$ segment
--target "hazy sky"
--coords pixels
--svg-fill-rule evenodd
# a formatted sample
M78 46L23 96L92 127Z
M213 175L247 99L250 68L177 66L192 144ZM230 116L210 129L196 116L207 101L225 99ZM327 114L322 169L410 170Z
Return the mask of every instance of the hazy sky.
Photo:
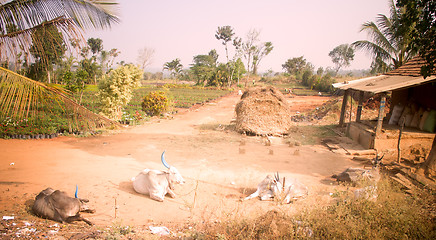
M214 36L218 26L230 25L234 29L235 35L245 39L249 29L255 29L260 31L260 40L264 42L271 41L274 47L273 51L261 61L259 68L262 71L270 70L282 72L282 65L287 59L302 56L317 68L333 66L328 53L340 44L349 43L359 40L367 39L366 33L359 32L363 23L367 21L375 21L379 13L389 16L389 0L274 0L270 1L250 0L166 0L156 1L134 0L122 0L119 5L118 14L122 22L115 25L109 30L93 32L86 32L86 37L102 38L105 51L116 47L122 54L115 60L136 63L139 49L146 47L154 49L155 53L151 64L145 71L161 70L164 63L179 57L185 69L189 67L195 55L206 54L213 49L217 50L220 62L225 62L225 53L224 46ZM369 68L371 60L365 52L358 51L352 64L348 69L365 69Z

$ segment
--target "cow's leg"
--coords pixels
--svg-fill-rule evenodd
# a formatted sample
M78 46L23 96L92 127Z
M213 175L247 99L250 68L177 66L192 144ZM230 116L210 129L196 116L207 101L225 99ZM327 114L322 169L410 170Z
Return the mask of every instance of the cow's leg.
M150 198L154 200L156 200L162 202L163 202L164 199L163 196L159 196L158 194L154 194L150 193Z
M64 220L57 210L55 210L54 213L53 218L52 220L62 223L66 222Z
M66 219L65 222L70 223L74 221L83 221L87 223L89 225L93 225L93 223L86 219L82 217L78 214L74 215L76 216L71 216Z
M259 196L259 190L257 190L257 191L250 195L245 198L244 199L244 200L248 200Z
M262 195L261 197L260 197L262 201L268 200L272 200L274 197L273 192L270 190L269 190L263 194Z
M175 198L176 196L174 192L170 189L169 188L167 194L169 194L171 198Z
M286 196L284 200L284 203L289 204L291 201L291 195L289 194L287 195Z
M81 212L91 213L95 213L97 211L94 209L83 209L85 210L81 210Z

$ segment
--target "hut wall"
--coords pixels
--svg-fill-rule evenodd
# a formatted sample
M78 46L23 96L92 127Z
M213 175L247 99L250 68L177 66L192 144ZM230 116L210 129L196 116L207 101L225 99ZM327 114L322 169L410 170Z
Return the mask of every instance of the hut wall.
M425 108L436 109L436 82L432 82L434 83L429 83L415 87L411 88L396 90L392 91L391 100L390 112L392 112L393 107L399 103L406 105L411 102L413 102Z
M436 82L432 82L434 83L430 83L413 88L412 95L411 94L412 99L414 99L417 104L433 109L436 109Z

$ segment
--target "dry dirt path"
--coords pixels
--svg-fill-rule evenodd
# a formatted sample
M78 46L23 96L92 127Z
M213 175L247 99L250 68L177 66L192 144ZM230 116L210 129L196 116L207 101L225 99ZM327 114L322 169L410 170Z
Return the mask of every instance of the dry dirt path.
M356 164L340 155L331 152L322 146L306 146L290 147L277 138L271 146L266 146L261 137L247 137L225 129L231 122L234 117L234 108L240 97L234 94L188 111L180 112L171 119L154 120L144 125L121 130L117 133L84 138L76 137L59 137L55 139L35 140L0 140L0 214L34 217L26 211L39 191L47 187L64 190L73 196L76 184L79 186L79 196L90 200L90 205L96 209L96 214L83 214L98 225L109 225L115 222L140 226L152 223L175 224L190 221L213 220L235 216L249 216L271 208L276 208L291 212L304 205L316 204L330 199L329 194L335 186L330 184L329 176ZM163 203L152 200L147 196L135 193L129 180L145 168L164 169L160 161L160 154L166 149L166 158L169 163L177 167L185 178L186 184L176 187L177 199L166 198ZM238 201L243 197L254 191L258 183L267 175L277 171L288 179L295 178L309 187L309 197L305 200L288 205L279 205L274 202L261 202L256 199L245 202ZM323 100L318 99L311 101L294 98L295 102L301 104L301 109L306 108L303 103L322 104Z

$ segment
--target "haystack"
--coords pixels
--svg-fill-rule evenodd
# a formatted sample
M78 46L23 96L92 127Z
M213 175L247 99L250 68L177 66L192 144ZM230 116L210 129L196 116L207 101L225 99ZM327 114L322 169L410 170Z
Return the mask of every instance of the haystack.
M236 120L236 130L241 133L245 133L251 135L279 135L286 134L291 124L291 115L289 105L281 92L273 87L258 87L254 88L251 88L245 91L241 97L240 101L236 106L235 110L237 115Z

